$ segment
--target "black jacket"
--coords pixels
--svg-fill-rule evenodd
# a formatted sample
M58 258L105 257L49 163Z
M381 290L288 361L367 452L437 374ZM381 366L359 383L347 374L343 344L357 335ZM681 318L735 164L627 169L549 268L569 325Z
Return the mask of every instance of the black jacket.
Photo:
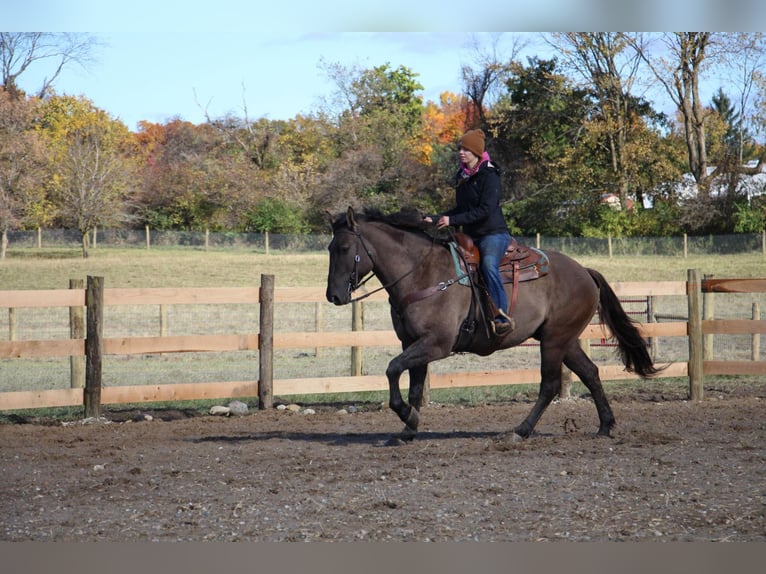
M461 168L456 175L456 207L442 214L450 217L450 226L461 227L464 232L472 237L477 237L509 231L500 207L501 189L501 183L499 169L490 162L483 162L474 176L466 177Z

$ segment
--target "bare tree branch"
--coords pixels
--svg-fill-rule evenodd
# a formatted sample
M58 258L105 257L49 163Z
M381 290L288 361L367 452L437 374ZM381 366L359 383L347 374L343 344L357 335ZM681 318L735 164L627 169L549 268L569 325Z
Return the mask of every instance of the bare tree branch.
M21 92L18 85L18 78L35 64L53 65L51 73L43 78L41 86L35 91L38 97L49 95L55 82L66 67L76 64L85 68L94 61L93 50L100 45L94 35L79 33L21 32L0 32L0 80L8 93L16 99Z

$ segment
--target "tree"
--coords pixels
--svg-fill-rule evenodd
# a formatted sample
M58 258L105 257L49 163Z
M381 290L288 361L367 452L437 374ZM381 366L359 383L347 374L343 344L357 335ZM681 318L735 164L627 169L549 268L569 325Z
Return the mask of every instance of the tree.
M130 155L134 150L130 133L124 124L111 118L106 112L97 108L87 99L66 96L50 98L44 102L40 125L53 151L55 162L55 171L50 192L58 210L58 218L63 225L77 229L81 233L83 259L89 256L90 233L97 225L110 225L122 222L127 218L127 205L134 189L133 165Z
M92 61L92 53L98 43L94 36L88 34L72 33L26 32L0 32L0 70L2 85L13 100L20 98L22 93L18 85L18 78L36 64L51 65L50 75L46 76L35 94L41 98L51 94L54 83L65 68L74 64L85 66Z
M614 179L612 191L618 195L622 206L627 206L630 187L627 162L627 147L631 137L630 128L633 123L629 115L636 112L636 99L629 95L637 73L639 58L629 47L629 36L623 33L605 32L589 33L554 33L549 36L549 42L558 49L567 65L576 72L593 94L599 111L605 147L608 151L611 170Z
M510 200L505 209L508 217L524 233L548 232L569 234L573 231L563 229L562 209L576 204L575 192L561 178L566 175L574 177L575 173L565 174L563 167L582 133L583 125L593 104L587 92L574 86L570 80L558 72L556 61L530 58L527 67L517 61L510 64L510 74L505 83L507 92L499 100L493 111L490 129L495 136L493 142L493 157L502 168L504 194ZM587 162L577 168L587 168Z
M417 74L403 66L393 70L388 63L371 69L348 68L335 64L326 67L338 88L335 95L336 132L338 157L322 176L323 182L318 189L318 203L327 206L339 201L363 199L365 203L376 204L383 209L392 209L412 197L426 171L421 162L420 148L422 139L423 101L417 92L423 88L417 80ZM345 202L343 209L350 204Z
M470 103L470 107L466 110L467 122L463 130L476 127L483 128L488 125L487 110L493 106L499 90L507 76L508 70L507 62L513 62L516 58L519 51L524 47L525 43L521 41L516 41L512 44L511 51L505 58L501 59L498 53L500 40L503 34L493 34L487 46L482 44L474 35L471 45L473 60L473 64L465 64L460 67L464 93Z
M721 52L727 65L727 70L731 71L731 85L737 89L739 115L737 129L739 141L739 165L744 164L744 155L750 128L758 130L756 122L757 116L755 105L755 98L764 76L763 68L766 61L766 35L760 32L755 33L737 33L726 35L722 38L726 49ZM754 169L759 170L760 166ZM759 163L763 160L759 158Z
M46 152L42 140L33 128L38 103L36 99L12 98L5 89L0 88L0 234L0 259L5 259L8 242L8 231L23 224L24 220L43 199L41 191Z
M250 119L243 86L243 102L242 106L243 118L230 114L220 118L211 118L206 108L203 109L207 124L220 132L226 142L237 146L254 165L258 169L268 168L268 162L274 160L274 144L277 138L277 134L274 130L276 123L263 118L256 120Z
M687 151L689 168L702 195L709 196L710 184L716 173L708 173L708 162L705 123L710 110L703 105L700 94L700 79L720 53L716 51L720 34L708 32L677 32L675 33L663 33L660 38L664 49L657 51L659 55L653 55L649 43L645 43L639 34L631 42L639 55L647 64L656 78L677 107L681 118ZM714 57L708 58L710 51Z
M274 198L266 198L256 203L247 213L247 220L246 231L252 230L263 233L267 232L289 234L302 234L308 231L307 223L300 212L293 206L284 201Z

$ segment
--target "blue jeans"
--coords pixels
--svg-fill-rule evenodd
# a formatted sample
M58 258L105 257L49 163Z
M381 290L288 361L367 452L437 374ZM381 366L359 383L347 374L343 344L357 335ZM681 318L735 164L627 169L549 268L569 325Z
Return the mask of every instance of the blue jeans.
M488 291L495 305L506 313L508 312L508 304L507 297L499 270L500 263L507 247L510 241L510 235L507 233L498 233L473 239L478 248L480 253L480 269L487 285Z

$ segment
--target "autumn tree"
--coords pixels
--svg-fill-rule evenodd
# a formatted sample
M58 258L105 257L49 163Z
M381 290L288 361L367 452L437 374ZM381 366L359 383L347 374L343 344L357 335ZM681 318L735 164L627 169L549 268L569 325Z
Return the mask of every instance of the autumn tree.
M134 165L131 157L132 147L132 137L126 126L94 106L88 99L68 96L55 96L47 99L44 103L39 125L52 151L55 162L55 170L49 191L51 199L57 207L57 216L60 223L69 228L78 229L82 238L82 255L86 259L89 255L90 233L96 226L120 225L126 219L128 204L134 189Z
M323 113L336 118L338 159L324 176L319 191L319 203L343 209L350 204L362 203L373 204L392 210L411 197L422 175L422 165L419 161L418 142L422 127L423 101L418 92L422 87L413 71L403 66L394 69L388 64L364 70L336 65L327 65L328 73L337 86L334 103Z
M175 118L165 124L141 123L137 138L142 151L141 182L136 211L141 222L158 229L204 230L241 229L248 209L256 199L253 189L260 173L249 155L244 152L237 142L230 140L219 130L209 124L197 125Z
M482 43L476 36L472 37L470 48L470 62L461 66L461 75L463 92L467 99L466 116L466 123L463 127L463 131L474 128L485 128L488 124L487 113L489 108L493 107L502 90L503 84L508 75L510 62L516 61L519 52L526 45L525 41L515 38L508 53L501 56L499 46L504 34L493 34L487 43Z
M44 200L42 193L46 151L42 140L33 128L38 103L37 99L12 98L5 89L0 88L0 234L0 259L5 259L8 242L8 231L21 226L24 222Z
M608 151L610 167L613 178L609 190L619 196L622 207L628 206L630 183L628 176L627 150L631 137L630 127L636 125L630 116L637 113L638 99L630 94L636 78L640 59L630 47L630 36L624 33L606 32L584 33L554 33L549 35L549 43L558 49L565 66L574 71L576 76L592 93L597 107L604 147Z

